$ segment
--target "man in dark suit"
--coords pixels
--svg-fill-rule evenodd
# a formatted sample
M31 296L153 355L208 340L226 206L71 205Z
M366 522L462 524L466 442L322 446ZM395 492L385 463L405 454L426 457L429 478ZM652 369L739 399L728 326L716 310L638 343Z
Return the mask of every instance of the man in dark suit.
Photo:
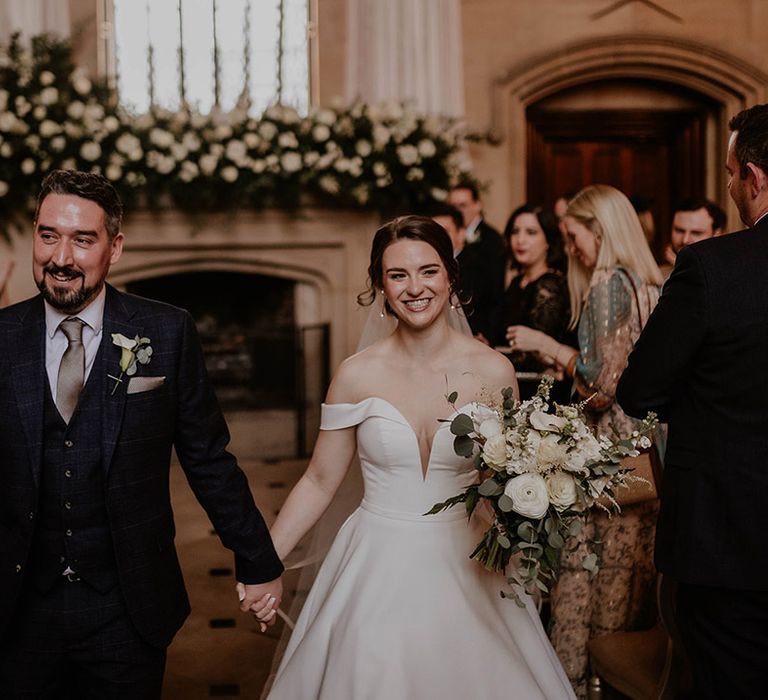
M102 176L74 171L54 171L44 180L35 217L32 270L41 295L0 311L0 696L4 698L160 698L166 648L190 611L174 546L174 525L169 494L169 463L173 446L197 497L209 515L224 545L233 550L242 611L251 609L263 625L272 621L281 596L281 565L242 472L226 447L230 436L205 372L201 349L191 316L178 308L121 293L104 283L109 269L122 252L121 203L113 187Z
M487 296L493 303L481 302L475 310L475 319L468 318L473 331L489 339L492 307L503 297L505 277L508 259L506 248L499 232L485 221L482 211L483 207L477 186L471 182L460 182L449 192L448 203L462 214L464 226L464 241L462 254L467 272L462 271L462 277L484 278L480 286L487 289Z
M707 239L682 249L658 304L637 343L618 386L617 398L624 411L637 417L654 410L669 426L655 556L658 569L679 582L677 612L681 634L692 664L697 698L763 698L766 692L765 672L768 665L768 512L768 400L768 121L768 105L758 105L733 117L726 163L730 194L748 228L732 235Z

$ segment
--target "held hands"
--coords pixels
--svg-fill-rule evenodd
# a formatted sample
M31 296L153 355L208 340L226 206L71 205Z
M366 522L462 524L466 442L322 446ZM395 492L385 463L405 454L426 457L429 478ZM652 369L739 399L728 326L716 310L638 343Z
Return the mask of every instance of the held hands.
M277 611L281 601L283 589L281 577L272 581L260 584L245 584L238 582L236 586L241 612L251 611L259 623L260 631L263 632L276 621Z

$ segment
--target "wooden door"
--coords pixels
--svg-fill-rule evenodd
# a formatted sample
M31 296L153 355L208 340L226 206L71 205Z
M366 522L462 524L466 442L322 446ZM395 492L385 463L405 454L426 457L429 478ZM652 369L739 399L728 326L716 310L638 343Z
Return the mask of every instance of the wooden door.
M668 240L672 206L682 198L704 195L704 126L706 115L705 111L539 111L530 107L528 114L527 200L551 206L558 197L575 192L589 184L610 184L630 196L639 196L650 200L657 234L652 245L654 254L659 257Z

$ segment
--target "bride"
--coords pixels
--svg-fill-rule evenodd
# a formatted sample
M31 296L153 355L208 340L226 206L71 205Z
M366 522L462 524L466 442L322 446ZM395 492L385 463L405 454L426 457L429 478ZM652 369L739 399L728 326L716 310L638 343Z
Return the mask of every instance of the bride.
M277 552L283 560L327 508L356 453L360 457L365 487L364 500L340 530L318 574L287 647L268 698L272 700L404 700L438 697L445 700L473 697L489 700L574 698L573 692L541 625L534 605L527 597L522 608L498 595L504 581L467 558L481 536L479 525L468 524L463 509L456 508L435 516L423 516L434 504L460 492L476 479L471 460L456 456L445 420L456 413L445 397L456 390L460 408L469 411L485 392L516 385L514 370L506 358L451 326L449 308L459 273L446 230L428 218L409 216L392 221L376 231L371 250L367 304L381 294L385 311L399 321L393 333L343 362L332 383L322 413L321 431L309 466L287 499L271 531ZM266 611L258 617L268 619L276 613Z

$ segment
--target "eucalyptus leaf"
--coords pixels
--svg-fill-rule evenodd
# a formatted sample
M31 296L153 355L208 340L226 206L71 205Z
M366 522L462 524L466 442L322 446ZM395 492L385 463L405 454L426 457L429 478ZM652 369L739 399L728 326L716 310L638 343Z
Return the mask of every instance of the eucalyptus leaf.
M564 539L557 530L555 530L549 533L547 541L550 546L556 549L561 549L564 545Z
M472 439L465 435L459 435L454 440L454 450L457 455L468 458L472 456L476 445Z
M483 496L488 497L496 496L502 493L504 489L502 485L497 482L492 478L488 478L478 487L478 493Z
M447 396L447 402L454 405L458 397L458 392L454 391Z
M457 436L467 436L474 432L474 423L471 417L463 413L461 413L454 417L451 423L450 429L452 433Z
M570 524L568 529L568 533L570 537L576 537L581 533L582 529L582 523L580 519L574 519Z
M505 549L511 548L511 541L505 535L499 534L497 537L497 541L500 546Z
M524 521L517 527L517 536L524 540L531 541L536 538L536 533L533 527L529 521Z
M503 494L498 498L497 504L500 510L505 513L513 511L513 502L511 498L505 494Z

